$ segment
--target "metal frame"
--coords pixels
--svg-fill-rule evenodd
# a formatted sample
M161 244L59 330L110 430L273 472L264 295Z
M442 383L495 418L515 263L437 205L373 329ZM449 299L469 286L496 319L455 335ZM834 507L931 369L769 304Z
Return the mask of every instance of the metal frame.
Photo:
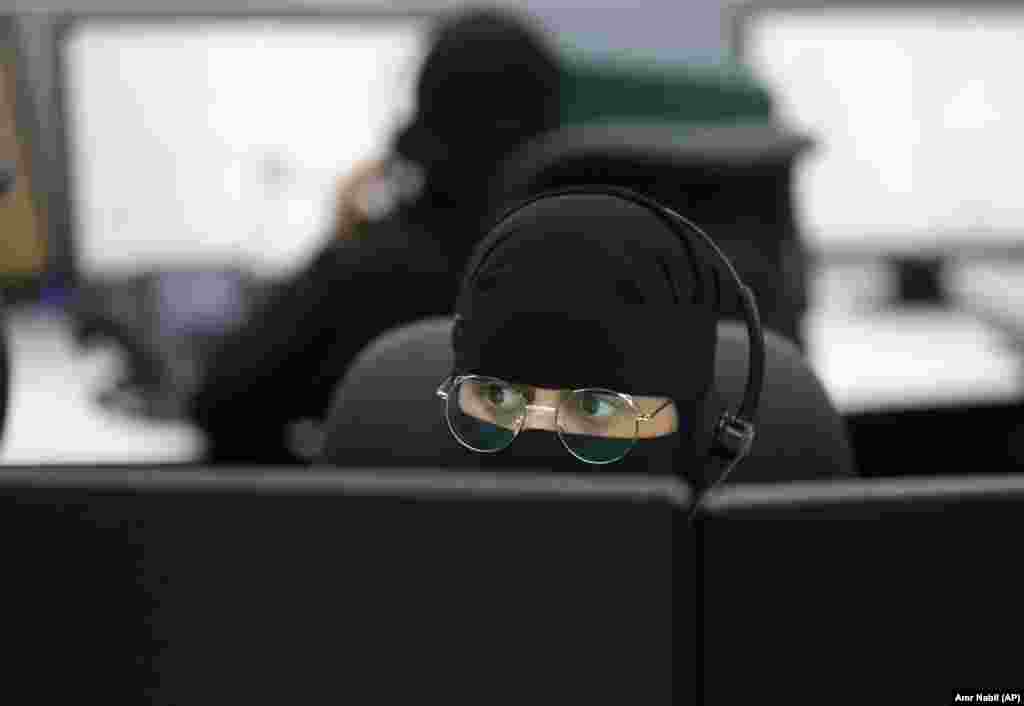
M652 421L655 416L672 404L672 400L668 400L648 415L640 411L631 395L602 388L577 388L570 393L599 392L617 396L626 403L635 416L634 427L634 435L631 440L631 445L622 457L608 461L593 461L583 458L572 449L563 437L563 430L557 419L562 408L562 402L556 407L546 405L526 404L524 408L527 412L535 410L541 410L554 413L557 433L562 444L570 454L582 462L593 465L603 465L616 462L627 455L639 438L639 423ZM477 453L496 453L504 450L512 444L521 432L527 415L523 415L509 444L499 449L491 450L481 450L472 447L462 440L453 427L448 410L450 403L450 394L452 389L464 381L470 379L489 380L510 387L517 387L497 378L477 375L448 376L436 390L436 395L445 402L445 417L449 430L456 441L466 448Z
M58 136L55 156L53 197L50 204L51 230L61 255L56 266L58 276L71 285L79 284L79 267L76 244L75 213L72 178L73 165L68 127L70 106L67 94L63 48L74 29L86 23L133 24L143 25L206 22L232 22L252 20L266 20L283 23L338 22L346 21L385 22L396 19L405 19L431 21L437 19L448 6L439 3L425 8L398 8L368 4L329 8L240 9L236 11L219 9L209 10L168 10L133 12L120 11L70 12L55 14L52 23L53 88L54 116L53 134Z

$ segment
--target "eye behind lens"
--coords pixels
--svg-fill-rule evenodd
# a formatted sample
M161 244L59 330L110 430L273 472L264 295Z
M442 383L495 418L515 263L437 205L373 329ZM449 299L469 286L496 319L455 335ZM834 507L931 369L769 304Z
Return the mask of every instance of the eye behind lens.
M526 399L522 392L510 384L496 381L492 381L482 385L480 392L483 399L497 410L507 412L524 409L527 403Z
M636 433L636 413L626 400L616 393L600 390L581 390L573 393L565 400L559 418L559 426L562 431L571 434L582 434L612 438L633 438Z
M526 403L521 393L510 385L499 380L471 378L459 383L453 391L453 396L446 408L447 421L450 429L458 441L472 450L485 453L500 451L509 445L519 432L525 419Z
M591 391L583 391L574 397L575 403L573 409L582 416L598 419L607 419L623 412L625 404L623 400L616 395Z

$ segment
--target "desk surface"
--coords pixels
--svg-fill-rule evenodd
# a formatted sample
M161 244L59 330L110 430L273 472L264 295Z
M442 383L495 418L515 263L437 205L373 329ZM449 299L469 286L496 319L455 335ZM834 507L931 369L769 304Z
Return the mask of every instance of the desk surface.
M1012 402L1024 399L1024 362L1001 332L968 313L923 309L882 312L870 315L847 315L812 312L806 318L805 331L811 365L819 375L837 408L845 414L889 408L940 407L952 405Z
M1019 263L973 263L962 266L951 274L949 287L967 308L1004 330L1017 346L1024 346L1024 267Z
M9 317L7 331L12 364L11 406L0 457L2 464L17 464L175 462L195 460L203 449L201 434L187 424L154 422L119 415L98 405L93 397L116 374L121 363L113 351L85 356L76 350L67 319L62 315L42 309L13 311Z
M956 309L922 308L891 309L896 290L896 273L882 262L823 267L811 281L812 301L821 305L806 316L804 329L810 363L822 379L838 408L845 413L885 410L1015 402L1024 399L1024 378L1020 344L1024 339L1024 285L1024 268L1019 264L995 264L980 262L953 263L943 274L944 284Z

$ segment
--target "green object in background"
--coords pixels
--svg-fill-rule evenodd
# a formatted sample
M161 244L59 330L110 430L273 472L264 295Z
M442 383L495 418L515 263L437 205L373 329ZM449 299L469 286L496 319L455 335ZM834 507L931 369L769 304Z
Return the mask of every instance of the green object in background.
M706 227L758 299L763 324L803 346L801 321L807 306L808 261L794 212L791 188L792 165L815 143L777 124L770 92L740 64L701 65L647 61L637 56L593 55L565 46L561 53L565 74L562 130L545 138L517 168L523 173L522 192L562 186L585 174L588 181L611 183L642 191ZM739 316L737 304L727 304L722 313Z
M716 66L676 65L641 59L634 56L592 55L573 49L563 49L562 54L566 74L563 125L612 121L640 121L700 124L771 121L773 113L773 102L767 90L737 63Z

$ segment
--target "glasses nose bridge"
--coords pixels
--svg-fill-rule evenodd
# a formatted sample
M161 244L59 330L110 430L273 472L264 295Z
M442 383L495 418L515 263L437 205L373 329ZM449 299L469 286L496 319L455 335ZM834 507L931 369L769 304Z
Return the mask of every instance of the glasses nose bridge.
M557 413L558 405L550 405L531 403L527 403L525 407L528 412L536 410L543 411L548 413L553 414Z
M557 426L555 422L558 413L559 405L550 405L529 403L524 406L524 413L525 417L523 421L522 429L532 428L539 429L545 429L553 431L557 431ZM531 425L531 420L540 417L540 423Z

